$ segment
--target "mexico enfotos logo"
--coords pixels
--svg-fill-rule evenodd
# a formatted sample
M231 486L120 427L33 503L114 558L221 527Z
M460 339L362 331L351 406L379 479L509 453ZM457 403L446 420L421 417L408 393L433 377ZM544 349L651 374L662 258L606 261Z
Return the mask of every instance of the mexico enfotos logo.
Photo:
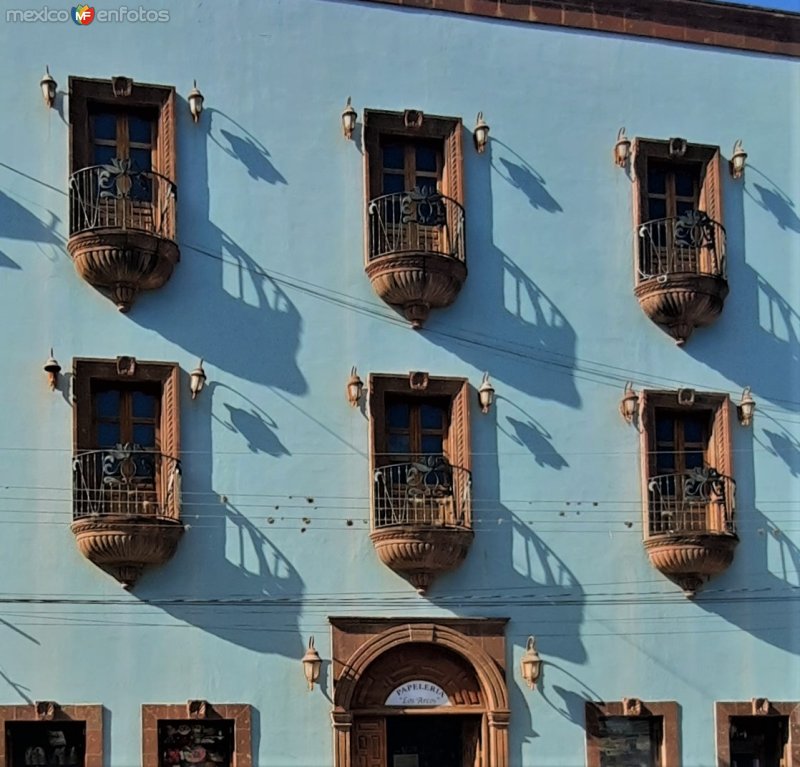
M148 8L141 6L136 7L120 6L116 8L95 8L85 4L75 6L68 9L44 6L37 9L11 9L6 11L6 22L27 23L62 23L71 21L78 26L88 26L94 22L103 23L167 23L170 19L169 10Z

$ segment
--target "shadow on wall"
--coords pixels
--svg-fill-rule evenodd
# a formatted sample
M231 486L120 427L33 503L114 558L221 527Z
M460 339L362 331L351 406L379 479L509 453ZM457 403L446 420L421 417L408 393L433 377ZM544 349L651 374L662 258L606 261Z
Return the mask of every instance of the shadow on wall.
M496 396L497 401L503 400L513 407L517 407L523 420L509 416L504 417L506 422L511 428L510 431L498 422L498 430L506 435L515 443L528 449L539 466L560 470L569 466L565 458L556 450L551 441L552 436L545 427L507 398L500 396Z
M750 386L756 399L763 398L783 407L800 411L800 396L797 392L794 377L800 361L800 316L779 291L745 261L743 244L745 240L742 185L731 184L726 190L726 217L728 233L728 269L731 291L722 314L711 332L699 330L684 347L691 356L719 372L742 387ZM780 214L784 216L788 208L770 209L780 224ZM777 190L774 195L784 196ZM787 207L792 204L785 198Z
M30 242L54 247L41 250L49 260L55 261L60 253L64 253L63 246L65 241L58 233L58 229L61 219L50 210L46 210L47 222L40 219L16 200L0 190L0 238ZM21 269L20 265L6 253L0 250L0 268Z
M248 498L244 504L235 503L212 487L213 470L211 429L214 402L229 394L236 396L238 407L228 402L217 402L216 410L225 409L231 416L230 423L216 418L227 428L239 433L249 450L277 456L290 454L274 434L279 425L255 403L229 387L211 381L195 403L189 433L191 447L182 461L184 494L182 517L188 528L172 561L162 568L144 576L133 593L142 600L151 600L176 618L231 643L259 652L300 658L304 648L297 624L305 585L294 566L264 532L266 503L263 496ZM232 462L234 456L223 456L221 460ZM235 482L235 467L231 476Z
M307 384L296 363L302 328L302 318L283 288L229 235L210 222L207 158L208 138L244 167L250 176L272 184L286 182L268 161L266 151L250 134L217 110L206 110L200 124L209 130L186 131L190 141L196 144L182 153L178 176L193 192L186 197L193 203L191 210L181 209L179 219L179 242L182 252L182 263L166 286L155 294L142 296L129 316L133 321L156 331L194 356L202 358L230 375L297 395L306 394ZM229 130L213 131L214 121L224 121Z
M795 204L781 188L755 166L748 164L746 173L748 177L756 174L761 177L762 183L754 182L745 186L746 193L757 205L773 215L777 223L781 229L800 233L800 218L797 213ZM748 190L750 186L755 189L755 195Z
M493 244L492 192L490 186L491 152L496 141L490 140L484 158L467 156L470 184L467 208L467 257L469 276L456 303L447 310L433 313L422 333L428 340L445 348L479 369L489 370L493 378L529 395L561 402L572 407L580 407L580 398L574 379L576 340L575 331L563 313L519 264ZM506 168L499 175L524 193L537 211L552 213L560 211L561 207L544 187L544 180L515 154L516 162L500 159ZM530 253L525 256L526 263L536 263L535 253Z

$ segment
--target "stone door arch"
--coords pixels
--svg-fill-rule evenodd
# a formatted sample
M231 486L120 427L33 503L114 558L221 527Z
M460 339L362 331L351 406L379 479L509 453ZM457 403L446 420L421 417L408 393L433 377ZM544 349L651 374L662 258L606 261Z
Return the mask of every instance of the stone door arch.
M334 675L333 723L335 767L385 767L384 755L376 753L369 759L364 758L353 741L366 735L358 725L368 715L372 723L384 716L404 711L383 707L389 690L412 679L425 679L447 691L450 698L448 713L462 713L481 716L480 764L486 767L509 767L508 727L510 714L504 671L505 659L504 620L443 619L437 622L357 619L331 619L333 627ZM437 714L436 708L425 713Z

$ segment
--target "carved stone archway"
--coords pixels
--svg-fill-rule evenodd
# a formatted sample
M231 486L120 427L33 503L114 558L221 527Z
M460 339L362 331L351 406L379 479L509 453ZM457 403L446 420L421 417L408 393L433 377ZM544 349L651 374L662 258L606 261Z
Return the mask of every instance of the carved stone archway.
M353 741L354 725L361 714L381 715L381 708L367 707L370 695L363 692L363 685L376 684L369 673L383 665L381 661L403 649L427 659L427 668L435 675L437 671L436 653L441 655L440 665L444 674L453 677L452 669L460 665L464 673L454 675L462 679L473 678L475 689L454 700L456 708L472 715L479 714L482 720L481 764L487 767L509 767L508 729L510 714L507 688L504 676L505 659L504 620L444 619L436 621L347 618L332 618L333 636L334 707L332 713L334 736L334 767L356 767ZM385 764L379 756L371 765Z

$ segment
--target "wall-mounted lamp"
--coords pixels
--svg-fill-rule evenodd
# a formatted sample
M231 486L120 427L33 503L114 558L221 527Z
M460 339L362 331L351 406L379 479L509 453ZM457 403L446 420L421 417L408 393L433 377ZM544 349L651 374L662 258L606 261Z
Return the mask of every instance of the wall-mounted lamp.
M625 127L621 127L618 132L617 140L614 149L614 157L615 163L618 167L625 168L628 162L630 156L631 142L626 135Z
M478 112L476 120L476 124L473 131L474 144L477 152L482 153L484 152L487 144L490 130L490 126L485 121L483 117L483 112Z
M49 66L46 66L46 71L40 82L41 89L45 104L48 108L52 108L54 105L57 88L57 83L51 75L49 71Z
M190 374L190 388L193 401L202 390L203 390L207 377L203 367L202 357L199 361L198 365Z
M735 142L730 162L730 171L731 175L734 179L738 179L742 177L744 172L747 157L747 153L744 151L741 138Z
M536 649L535 638L531 635L527 641L526 650L521 659L521 674L523 679L527 684L530 689L534 689L541 673L542 661Z
M742 426L747 427L751 425L756 407L756 403L751 394L751 387L746 387L743 391L740 403L737 407L737 413L739 421Z
M47 373L49 385L51 390L55 390L57 387L59 374L61 370L61 366L54 357L53 349L51 347L50 352L50 356L46 362L43 369Z
M204 97L197 87L196 79L194 80L193 89L188 93L187 99L190 111L194 122L197 123L203 110Z
M352 139L357 120L357 113L351 103L351 97L347 97L346 105L341 115L343 134L346 140L350 140Z
M308 648L302 660L305 677L307 681L309 690L313 690L314 685L318 680L322 663L321 659L314 645L314 637L310 636Z
M625 384L624 394L620 402L620 413L625 421L629 424L633 423L638 407L639 397L638 393L633 389L631 381Z
M349 404L353 407L357 407L361 399L364 385L357 373L357 369L355 366L351 368L351 373L346 385L346 394Z
M481 408L481 412L485 414L488 413L494 401L495 395L495 390L490 381L489 373L485 372L483 377L482 382L478 390L478 394L479 404Z

